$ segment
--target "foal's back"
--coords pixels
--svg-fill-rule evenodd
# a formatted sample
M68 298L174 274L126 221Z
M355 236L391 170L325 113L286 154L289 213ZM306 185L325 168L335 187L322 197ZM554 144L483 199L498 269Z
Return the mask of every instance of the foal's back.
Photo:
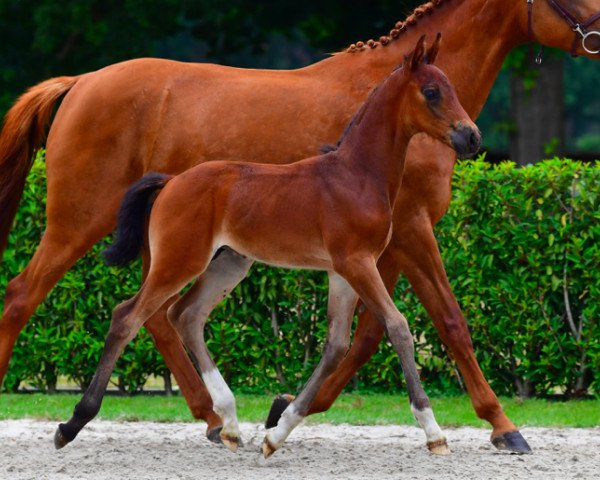
M372 227L374 220L379 222L382 218L372 219L373 213L386 208L383 198L376 206L368 186L359 180L359 175L347 168L335 151L288 165L274 165L227 161L219 161L201 164L172 179L159 197L152 211L150 227L151 246L158 237L184 243L183 251L207 249L212 252L223 246L228 246L242 254L269 264L287 267L301 267L323 269L331 269L331 259L326 245L345 232ZM152 258L163 253L151 251ZM380 234L388 235L385 225Z

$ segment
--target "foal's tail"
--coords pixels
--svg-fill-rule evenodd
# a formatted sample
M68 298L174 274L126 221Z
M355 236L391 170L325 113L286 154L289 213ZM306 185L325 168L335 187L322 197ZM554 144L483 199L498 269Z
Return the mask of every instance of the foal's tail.
M5 116L4 124L0 137L0 259L7 243L8 236L22 196L27 175L31 168L33 161L33 154L41 145L44 139L46 127L49 123L55 103L74 86L79 77L57 77L43 82L31 88L21 96Z
M118 220L116 238L112 245L101 253L108 265L122 266L134 260L138 255L143 245L146 222L158 193L173 176L157 173L149 173L131 185L126 193L118 213Z

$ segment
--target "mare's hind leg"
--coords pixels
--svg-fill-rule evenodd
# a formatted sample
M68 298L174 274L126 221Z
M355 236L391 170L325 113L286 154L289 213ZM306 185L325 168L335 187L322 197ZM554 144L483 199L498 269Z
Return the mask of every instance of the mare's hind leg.
M203 274L186 294L169 309L168 315L171 322L177 331L201 373L204 382L212 398L214 411L221 417L223 424L220 436L224 444L232 451L236 451L240 442L239 428L236 411L235 398L214 363L206 346L204 338L204 327L210 313L231 291L246 275L253 261L228 248L224 248L210 264Z
M268 431L263 443L263 453L266 459L280 448L290 433L303 419L308 413L311 403L328 375L335 369L342 359L349 346L352 317L358 296L346 280L334 272L329 272L328 320L328 332L323 351L322 358L304 388L295 400L286 408L278 422L276 427Z
M3 312L0 322L0 387L6 373L15 342L19 334L37 307L69 268L104 235L109 232L112 225L112 219L101 218L92 228L84 231L74 231L59 228L49 219L48 226L34 255L24 270L7 284Z
M449 454L445 438L435 419L429 400L421 384L418 374L414 357L414 348L413 339L407 322L403 315L397 310L379 274L374 259L356 261L336 264L336 268L348 281L357 292L367 307L383 325L394 348L399 356L407 387L413 413L426 434L428 447L434 454Z
M119 204L128 184L127 172L118 170L102 171L107 166L99 160L99 153L90 148L90 144L76 145L79 136L73 134L57 135L55 122L52 127L47 146L46 167L48 173L46 210L47 214L47 226L36 252L24 270L7 285L3 315L0 321L0 384L6 372L16 338L39 304L69 268L97 242L114 228ZM122 170L127 169L126 160Z

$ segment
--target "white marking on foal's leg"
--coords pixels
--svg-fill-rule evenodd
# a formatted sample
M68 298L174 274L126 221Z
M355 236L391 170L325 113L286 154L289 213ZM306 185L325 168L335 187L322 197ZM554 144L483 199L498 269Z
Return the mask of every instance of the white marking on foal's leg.
M282 446L284 442L294 428L301 423L304 418L304 416L298 414L295 407L294 402L285 409L278 422L277 426L269 430L266 435L263 445L263 453L265 458L271 455Z
M419 410L411 404L411 409L418 422L423 429L426 435L428 447L432 453L443 455L450 453L446 443L446 439L434 416L432 409L427 407L422 410Z
M235 452L239 442L240 433L236 410L236 404L234 396L218 370L214 369L207 372L202 372L202 378L209 392L213 402L213 409L221 418L223 422L223 426L221 432L221 437L226 446Z

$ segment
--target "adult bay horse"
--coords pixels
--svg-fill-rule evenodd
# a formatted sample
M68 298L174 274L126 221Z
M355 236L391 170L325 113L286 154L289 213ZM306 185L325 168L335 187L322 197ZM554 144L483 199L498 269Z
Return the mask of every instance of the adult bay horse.
M69 421L58 428L54 440L58 449L73 440L82 427L96 415L118 357L143 324L191 281L198 280L189 291L168 309L168 318L191 355L212 398L215 412L222 418L221 440L235 452L241 440L233 395L213 361L204 340L204 326L211 311L245 277L254 260L284 267L326 270L329 276L328 331L321 360L299 396L285 409L276 427L268 432L262 445L265 459L279 449L292 430L302 421L322 384L343 357L349 345L352 320L358 296L385 329L402 363L412 410L426 434L428 447L433 453L448 454L445 437L436 422L427 396L422 387L415 364L413 340L406 319L398 312L377 270L377 261L391 237L393 210L400 187L408 143L412 136L423 131L463 155L475 155L482 140L478 130L460 104L444 73L432 65L438 51L440 35L425 56L424 36L420 38L412 55L373 91L350 124L335 151L286 165L259 164L235 161L218 161L201 164L177 176L151 173L136 182L127 192L119 214L117 241L104 253L111 263L123 265L137 256L143 243L148 214L149 271L137 295L115 308L101 359L91 383Z
M596 58L595 54L585 51L564 15L558 13L556 0L438 0L426 3L377 42L357 43L354 47L305 68L291 71L245 70L205 64L189 64L153 59L142 59L121 63L81 76L55 78L39 84L23 95L8 113L0 139L0 250L5 246L34 150L39 147L54 104L63 98L50 129L47 144L47 228L37 250L27 267L7 285L3 314L0 323L0 381L5 374L16 337L51 288L76 261L115 226L117 208L128 186L149 170L177 174L197 163L224 158L272 163L295 161L313 154L321 145L336 141L353 113L371 90L399 61L421 33L444 32L445 52L439 60L471 118L477 118L507 53L517 45L533 41ZM403 188L398 197L392 238L378 265L383 279L390 292L400 274L405 274L459 367L477 415L492 424L492 440L497 447L519 452L530 450L516 426L508 419L484 377L475 358L466 322L450 287L432 230L449 206L453 151L423 135L413 138L408 152ZM213 411L209 396L165 316L166 306L146 323L169 368L173 372L194 416L206 420L208 437L218 439L219 418ZM351 350L317 395L309 412L326 410L358 368L372 356L384 333L368 310L361 313ZM589 30L594 26L588 19L600 9L600 0L573 0L566 9Z

